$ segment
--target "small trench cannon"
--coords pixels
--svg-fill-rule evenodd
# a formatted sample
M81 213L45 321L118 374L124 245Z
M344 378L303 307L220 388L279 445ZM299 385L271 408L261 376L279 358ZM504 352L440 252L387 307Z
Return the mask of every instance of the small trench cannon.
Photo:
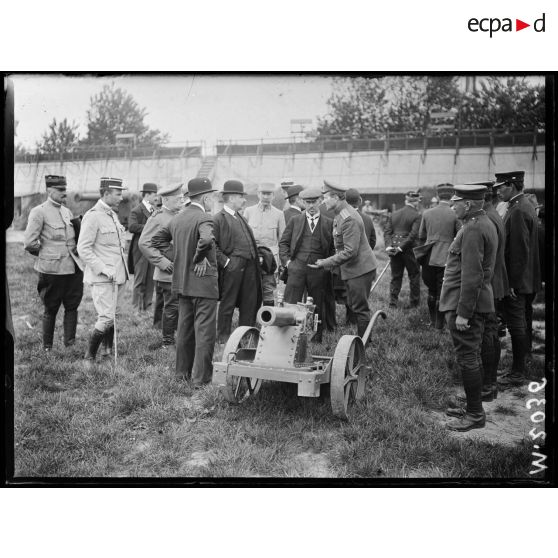
M364 395L366 379L371 370L366 364L365 345L379 316L386 317L386 313L379 309L371 319L363 338L353 335L343 335L336 346L333 357L308 354L308 340L311 333L317 329L317 318L312 298L308 297L307 301L289 305L279 300L277 306L263 306L258 310L257 321L262 328L242 326L234 330L224 347L222 361L213 363L213 383L219 386L226 400L234 404L240 404L249 397L257 395L264 380L296 384L298 397L320 397L321 386L329 384L332 413L342 419L347 419L350 406Z

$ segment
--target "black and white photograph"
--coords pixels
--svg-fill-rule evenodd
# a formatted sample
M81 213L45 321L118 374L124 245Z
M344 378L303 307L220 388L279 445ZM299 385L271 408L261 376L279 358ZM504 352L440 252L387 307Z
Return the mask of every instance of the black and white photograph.
M556 157L549 139L555 78L542 72L260 73L14 73L5 75L5 126L13 136L13 193L6 217L6 327L13 341L6 375L13 394L12 455L7 477L16 482L123 481L228 484L353 482L359 485L471 482L531 484L554 478L548 448L552 327L553 228L545 231L545 214L553 211L548 159Z

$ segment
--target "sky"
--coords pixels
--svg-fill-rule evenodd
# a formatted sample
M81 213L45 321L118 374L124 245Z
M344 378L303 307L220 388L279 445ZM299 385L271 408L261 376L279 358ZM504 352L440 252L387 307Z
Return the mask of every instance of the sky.
M105 84L113 82L131 94L141 107L146 107L148 114L144 120L148 125L170 135L170 141L179 143L204 141L210 145L218 140L245 139L288 138L291 134L291 119L312 119L315 126L317 115L323 116L327 111L326 102L331 93L332 77L316 75L256 75L252 74L220 75L145 75L100 77L88 76L40 75L13 75L15 104L14 111L17 122L16 142L32 150L54 116L58 121L66 118L79 124L79 131L82 138L86 132L86 112L89 107L91 96L99 92Z

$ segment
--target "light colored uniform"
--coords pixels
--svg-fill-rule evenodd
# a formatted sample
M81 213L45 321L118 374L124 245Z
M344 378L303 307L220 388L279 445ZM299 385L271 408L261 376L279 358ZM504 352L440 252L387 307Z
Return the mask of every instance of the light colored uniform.
M276 260L277 266L279 266L279 242L285 229L285 217L283 212L272 205L265 207L260 203L253 206L247 207L244 211L243 216L252 229L257 246L261 245L270 249ZM274 290L277 284L276 278L275 274L262 274L262 286L264 303L273 300L274 296Z
M83 218L77 249L80 256L86 265L84 276L84 282L91 285L91 291L94 305L98 315L94 328L104 332L112 325L114 316L118 311L118 301L123 287L129 276L126 264L125 247L125 229L119 221L116 213L100 199L96 205L87 212ZM118 286L117 300L115 301L114 283L101 273L105 269L111 271L115 276L115 281Z
M76 252L75 230L70 220L73 218L71 211L66 207L48 198L44 203L32 209L30 213L24 239L24 248L32 254L38 256L34 268L37 272L53 275L70 275L75 273L76 269L74 263L83 270L83 264Z

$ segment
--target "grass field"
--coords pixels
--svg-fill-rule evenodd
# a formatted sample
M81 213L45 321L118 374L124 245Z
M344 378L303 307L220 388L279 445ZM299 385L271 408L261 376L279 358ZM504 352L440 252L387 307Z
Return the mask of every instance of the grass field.
M41 303L36 290L37 275L33 270L33 257L23 251L20 244L7 244L7 268L16 336L14 382L14 457L15 477L176 477L381 478L543 478L542 473L530 475L533 443L527 432L534 426L524 411L527 387L508 391L504 398L484 405L491 428L460 434L448 432L444 412L448 396L457 390L458 379L450 338L426 327L426 307L407 312L389 309L387 320L376 325L367 355L375 376L368 384L365 398L355 406L348 422L333 417L328 399L298 398L289 385L265 382L258 396L239 406L229 406L214 385L194 393L188 384L173 380L174 352L147 348L159 340L160 333L151 327L151 315L124 314L118 318L119 362L117 369L109 362L88 373L80 362L95 315L87 286L80 310L77 347L66 353L61 340L61 311L58 317L54 351L46 356L41 349ZM372 309L387 308L388 271L371 299ZM343 326L335 336L326 334L324 346L310 348L314 354L333 354L339 335L353 331ZM534 359L528 361L532 377L543 377L543 362ZM130 308L131 290L126 290L124 308ZM406 302L408 292L406 278L400 302ZM338 308L338 322L344 323L344 309ZM509 365L509 357L504 357L503 365Z

